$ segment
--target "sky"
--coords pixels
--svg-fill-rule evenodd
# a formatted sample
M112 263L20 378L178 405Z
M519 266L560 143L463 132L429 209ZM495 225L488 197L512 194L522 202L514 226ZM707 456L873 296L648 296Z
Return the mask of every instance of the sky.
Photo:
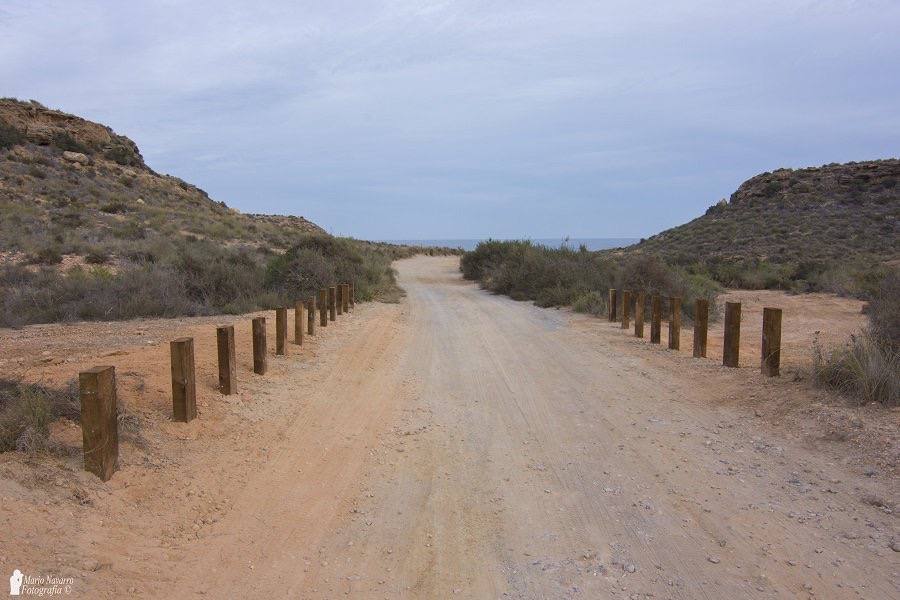
M0 4L0 95L29 99L106 124L136 141L151 168L183 178L241 211L303 215L335 234L368 239L642 237L695 218L750 177L764 171L900 156L900 1L833 0L616 2L594 1L287 1L243 2L194 0L158 2L3 0Z

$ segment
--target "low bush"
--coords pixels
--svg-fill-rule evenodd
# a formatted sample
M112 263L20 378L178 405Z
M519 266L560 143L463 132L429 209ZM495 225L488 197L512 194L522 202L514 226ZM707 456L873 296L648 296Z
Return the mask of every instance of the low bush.
M268 263L265 275L266 288L286 298L310 298L319 290L338 282L353 282L356 299L363 301L375 299L382 300L395 300L399 295L394 272L391 266L392 256L372 246L346 239L320 235L309 235L303 237L284 254L273 256Z
M12 380L0 380L0 452L14 450L25 452L40 452L54 450L49 439L49 425L57 419L63 417L76 421L80 421L80 406L75 381L62 389L53 389Z
M572 304L572 308L577 312L589 314L596 316L604 314L608 311L608 301L605 295L591 291L583 294L575 298Z
M895 351L900 350L900 269L895 268L884 276L873 299L869 304L867 310L873 334L878 339L880 343Z
M0 118L0 150L11 148L16 145L24 143L25 139L24 135L17 129L4 120Z

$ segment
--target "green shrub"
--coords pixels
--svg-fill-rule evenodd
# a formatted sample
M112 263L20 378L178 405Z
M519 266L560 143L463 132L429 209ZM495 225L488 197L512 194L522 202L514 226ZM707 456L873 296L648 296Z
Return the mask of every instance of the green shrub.
M300 238L298 242L282 255L275 255L268 262L265 277L265 287L288 299L312 297L319 289L343 282L353 283L357 300L395 300L398 296L395 275L390 265L392 257L376 248L352 240L322 235L308 235Z
M572 304L572 308L577 312L590 314L596 316L606 314L608 307L608 302L607 297L600 293L591 291L584 293L576 297Z
M100 207L100 211L105 213L112 214L117 214L126 212L128 209L128 205L124 202L119 200L106 203Z
M40 248L34 253L28 257L28 262L32 264L54 265L62 262L63 256L59 246L55 245L47 245Z
M14 147L13 146L22 144L26 141L24 135L16 128L1 118L0 119L0 149L6 149Z
M90 150L85 146L76 141L68 132L62 131L58 131L53 137L51 141L52 145L64 151L68 151L77 152L85 154L89 154Z

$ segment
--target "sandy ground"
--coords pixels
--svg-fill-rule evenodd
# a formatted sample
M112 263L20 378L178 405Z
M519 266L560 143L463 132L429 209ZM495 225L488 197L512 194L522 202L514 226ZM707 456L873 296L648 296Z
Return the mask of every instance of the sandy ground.
M862 322L857 307L847 301L743 292L745 323L742 369L721 368L716 327L712 328L709 360L691 359L689 335L678 353L649 345L605 321L492 296L461 280L453 258L417 258L397 263L408 296L400 305L364 304L284 357L270 357L270 371L264 378L251 374L249 317L41 326L0 333L0 371L50 383L61 383L98 362L116 365L124 413L120 471L105 485L81 470L79 427L61 422L53 433L72 453L53 457L0 454L0 569L73 578L70 597L227 598L888 598L900 596L896 518L899 411L872 406L853 409L809 385L803 374L813 330L839 340ZM200 418L189 424L171 423L167 339L195 335ZM758 374L758 314L764 304L785 307L785 376L769 380ZM223 398L215 389L214 324L227 321L236 323L241 394Z

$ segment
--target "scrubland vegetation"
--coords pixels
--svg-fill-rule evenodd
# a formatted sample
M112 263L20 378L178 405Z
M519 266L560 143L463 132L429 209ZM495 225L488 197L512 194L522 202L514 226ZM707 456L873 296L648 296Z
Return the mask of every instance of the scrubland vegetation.
M646 291L648 302L651 294L682 297L682 309L686 318L692 318L694 301L700 297L710 301L711 319L719 314L716 298L722 288L710 279L667 264L652 255L637 255L623 258L606 253L589 251L582 247L576 250L568 248L549 248L526 241L485 241L462 257L461 269L465 278L477 281L485 288L521 300L531 300L543 307L571 305L576 311L594 314L606 313L609 288L640 290Z
M900 270L893 270L884 277L874 298L867 306L870 324L867 329L852 337L845 345L835 348L823 348L817 341L814 346L814 377L819 384L837 390L861 403L878 402L888 405L900 405Z
M245 312L293 304L295 300L311 296L314 291L339 281L353 281L358 300L395 300L399 293L390 264L396 256L415 252L412 248L400 249L314 234L297 236L295 244L282 254L267 249L221 246L210 241L193 238L162 241L134 241L118 254L115 265L104 264L106 253L86 256L86 263L63 271L52 265L7 265L0 268L0 325L15 327L33 323L81 320L118 320L139 317L167 317Z

